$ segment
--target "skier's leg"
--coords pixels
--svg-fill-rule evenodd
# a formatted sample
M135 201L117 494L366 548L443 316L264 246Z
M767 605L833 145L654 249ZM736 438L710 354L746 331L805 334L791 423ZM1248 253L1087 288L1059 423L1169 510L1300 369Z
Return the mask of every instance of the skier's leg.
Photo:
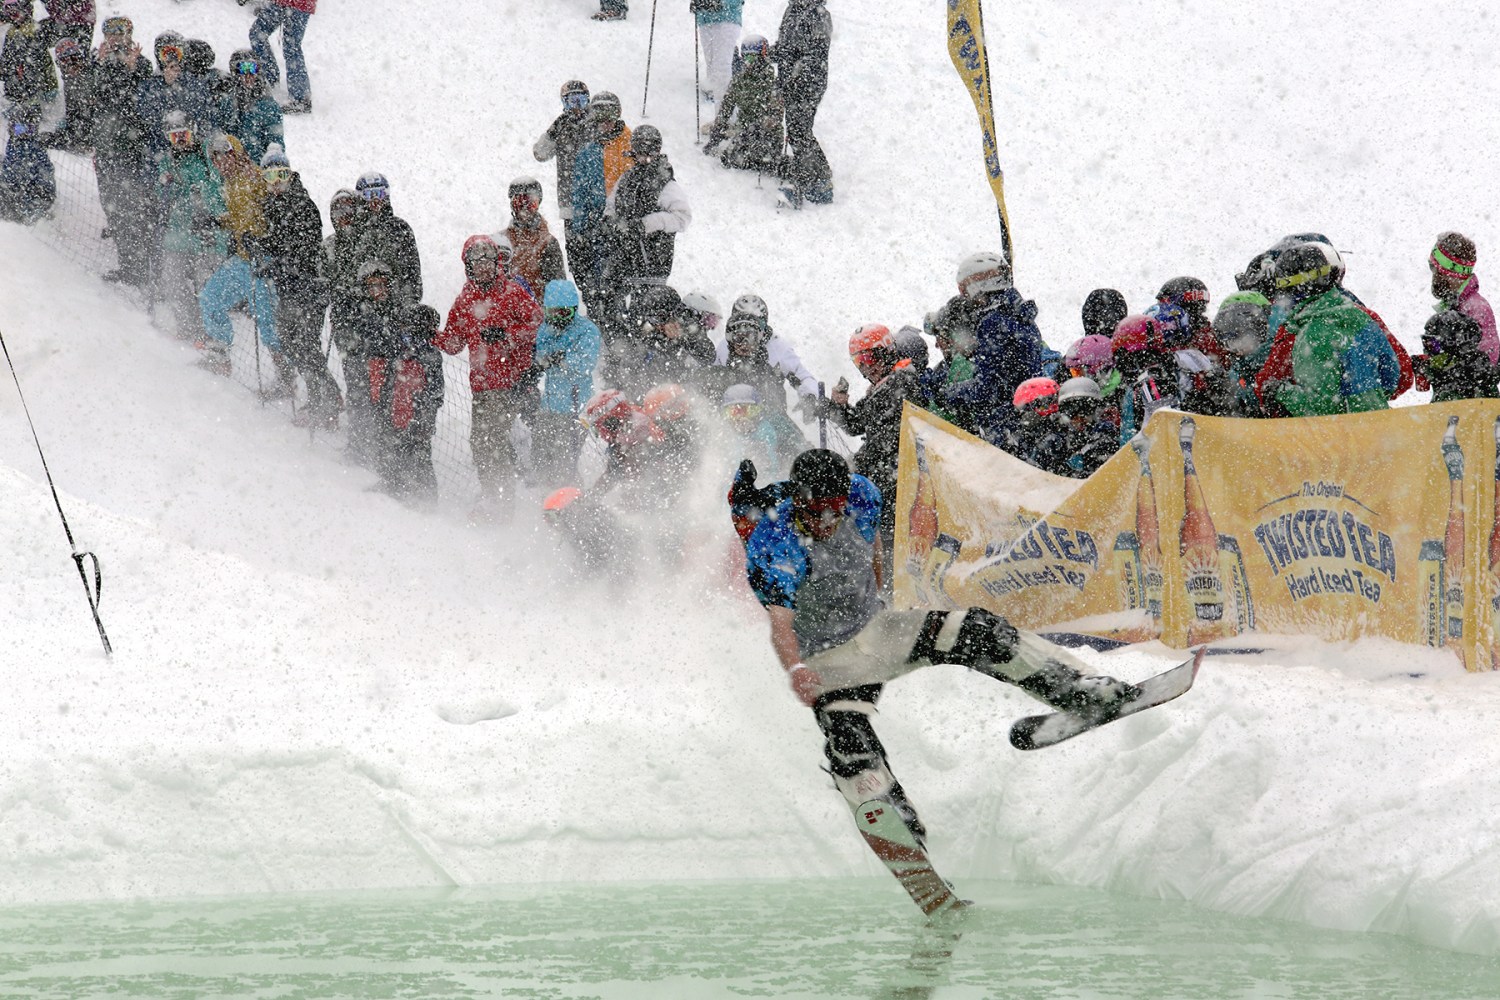
M310 81L302 45L309 18L308 13L284 7L286 11L282 25L282 43L286 66L288 94L293 103L310 104Z
M820 698L813 710L826 739L824 750L835 785L854 811L876 799L888 802L893 806L919 846L925 846L926 829L889 768L884 748L874 730L870 719L884 685L872 684L828 693Z
M929 612L910 654L914 661L956 663L1019 687L1052 707L1091 718L1107 718L1140 692L1135 686L1104 675L1089 674L1087 666L1066 650L1032 633L1017 629L1002 617L982 608L969 608L962 617L945 611Z
M251 27L249 37L251 49L257 59L261 64L261 75L272 87L279 82L281 74L280 69L269 43L269 36L284 24L287 8L268 3L261 6Z

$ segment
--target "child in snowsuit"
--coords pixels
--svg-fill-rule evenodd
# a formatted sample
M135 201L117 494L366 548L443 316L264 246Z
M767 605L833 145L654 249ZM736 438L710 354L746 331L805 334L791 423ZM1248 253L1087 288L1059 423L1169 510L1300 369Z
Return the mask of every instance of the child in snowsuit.
M1423 336L1424 353L1412 358L1418 381L1418 388L1431 387L1433 403L1467 399L1500 397L1497 381L1500 377L1483 348L1481 327L1473 318L1455 309L1434 314L1426 323Z

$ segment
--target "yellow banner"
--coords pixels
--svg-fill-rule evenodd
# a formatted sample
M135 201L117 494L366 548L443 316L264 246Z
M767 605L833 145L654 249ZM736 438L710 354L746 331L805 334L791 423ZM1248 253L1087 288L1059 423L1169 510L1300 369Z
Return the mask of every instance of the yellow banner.
M986 47L979 0L947 0L948 45L953 65L969 91L978 115L983 142L985 170L1000 216L1003 246L1007 259L1014 263L1014 254L1004 193L1004 180L999 158Z
M1348 416L1261 421L1205 417L1164 410L1153 416L1142 435L1083 484L1040 473L919 409L908 407L903 422L897 498L895 599L904 607L988 607L1028 628L1082 632L1130 642L1157 638L1179 648L1257 631L1338 641L1370 636L1451 649L1471 669L1493 669L1500 599L1500 402L1488 400L1412 407Z

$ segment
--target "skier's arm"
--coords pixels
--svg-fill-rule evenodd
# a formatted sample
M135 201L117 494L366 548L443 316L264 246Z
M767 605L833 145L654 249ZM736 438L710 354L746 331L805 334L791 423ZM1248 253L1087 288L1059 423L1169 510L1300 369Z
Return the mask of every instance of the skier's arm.
M659 211L646 214L641 220L641 228L647 232L681 233L687 229L691 222L691 211L683 189L674 181L667 182L658 199Z
M793 628L794 611L790 608L772 605L766 608L770 620L772 644L783 668L787 673L789 684L801 702L811 709L816 700L823 681L818 674L802 662L799 644Z

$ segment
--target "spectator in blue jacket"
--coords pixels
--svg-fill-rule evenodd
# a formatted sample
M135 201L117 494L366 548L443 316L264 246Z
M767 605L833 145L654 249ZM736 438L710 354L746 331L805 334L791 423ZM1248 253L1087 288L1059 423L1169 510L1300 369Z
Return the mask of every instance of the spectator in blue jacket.
M38 129L40 112L35 105L17 104L10 107L5 153L0 165L0 218L32 225L51 208L56 196L55 176L48 153L39 140Z
M974 303L974 313L977 317L976 344L970 358L974 371L969 381L948 385L942 395L948 402L968 408L980 436L998 445L1012 429L1017 417L1012 402L1017 387L1026 380L1042 374L1043 342L1035 321L1038 309L1033 301L1025 299L1014 289L1010 265L1002 255L980 252L965 259L958 268L959 293Z
M235 80L235 89L232 97L221 102L219 124L223 131L238 138L244 146L246 156L254 163L258 163L273 143L285 147L283 115L281 108L267 93L267 85L258 60L250 50L238 50L231 56L230 71Z
M544 377L539 407L532 424L534 465L549 483L566 484L574 479L583 433L578 417L593 392L593 375L602 347L601 333L594 322L578 313L580 297L572 281L552 280L546 285L543 296L544 324L538 329L533 362Z

